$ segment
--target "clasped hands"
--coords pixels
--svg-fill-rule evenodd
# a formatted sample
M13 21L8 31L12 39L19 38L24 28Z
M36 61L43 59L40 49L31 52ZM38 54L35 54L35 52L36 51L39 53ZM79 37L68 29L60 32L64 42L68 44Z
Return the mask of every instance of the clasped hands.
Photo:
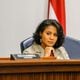
M44 58L52 58L56 59L55 54L54 56L55 50L53 47L46 47L44 50L44 55L45 53Z

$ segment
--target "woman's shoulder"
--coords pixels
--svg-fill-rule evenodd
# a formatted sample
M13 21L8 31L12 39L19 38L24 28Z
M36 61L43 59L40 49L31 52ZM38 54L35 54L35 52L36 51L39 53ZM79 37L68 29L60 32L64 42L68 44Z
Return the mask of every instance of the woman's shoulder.
M62 46L58 48L58 49L62 51L67 50Z
M62 55L65 59L69 59L69 58L68 54L66 50L63 46L60 47L55 50L59 53L58 54Z
M27 50L31 49L36 46L38 45L34 42L32 42L34 43L25 49L26 50Z
M35 53L36 52L39 45L34 42L33 43L33 44L24 50L23 53L28 53L26 52L31 53Z

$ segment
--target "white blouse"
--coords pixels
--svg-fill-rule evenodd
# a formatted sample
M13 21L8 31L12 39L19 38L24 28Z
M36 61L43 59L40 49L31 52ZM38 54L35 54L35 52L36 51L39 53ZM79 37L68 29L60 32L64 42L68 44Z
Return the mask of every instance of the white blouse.
M30 47L26 48L23 52L23 54L37 54L41 57L44 57L45 53L44 54L44 49L39 45L35 43L33 43ZM55 50L54 56L58 59L69 59L68 53L66 52L65 48L61 46L62 47L60 47L56 49Z

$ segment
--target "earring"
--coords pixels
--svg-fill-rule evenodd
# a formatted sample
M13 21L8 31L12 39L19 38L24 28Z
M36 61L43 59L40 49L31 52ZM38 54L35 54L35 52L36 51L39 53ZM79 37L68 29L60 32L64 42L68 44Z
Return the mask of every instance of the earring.
M40 43L42 43L42 39L40 39Z

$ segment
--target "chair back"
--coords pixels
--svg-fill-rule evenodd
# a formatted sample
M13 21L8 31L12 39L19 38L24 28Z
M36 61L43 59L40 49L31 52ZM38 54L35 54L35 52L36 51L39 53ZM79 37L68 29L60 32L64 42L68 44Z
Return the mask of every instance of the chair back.
M70 37L66 37L63 45L68 53L69 57L71 58L69 59L79 59L80 57L80 41Z
M20 43L21 53L23 53L24 49L25 49L32 45L33 41L34 41L33 37L30 37L24 40Z

